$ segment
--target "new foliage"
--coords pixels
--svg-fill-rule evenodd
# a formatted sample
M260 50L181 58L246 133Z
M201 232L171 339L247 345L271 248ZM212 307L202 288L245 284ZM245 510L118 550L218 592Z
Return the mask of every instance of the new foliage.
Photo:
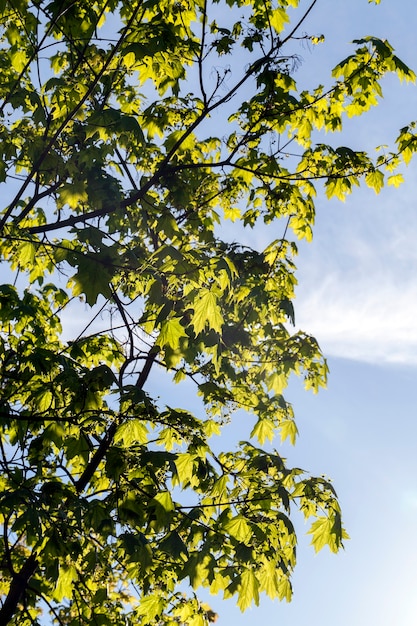
M360 115L378 102L381 78L390 71L409 81L413 76L386 41L368 37L356 42L353 54L334 69L333 82L306 92L295 83L300 37L313 48L323 37L304 35L314 2L254 0L83 0L1 1L0 179L4 186L0 219L2 276L0 291L1 443L0 450L1 624L36 625L40 610L54 623L70 625L183 624L203 626L217 617L193 592L203 585L226 597L234 596L243 611L262 594L290 600L296 541L292 517L298 509L310 521L314 548L340 549L344 535L336 494L328 481L287 466L280 454L259 447L276 436L294 443L297 432L292 409L282 394L291 373L304 377L306 387L316 390L326 382L327 367L314 338L292 330L296 246L290 236L311 239L316 181L324 184L327 195L342 197L362 180L378 191L387 172L392 185L401 182L394 168L414 151L413 128L402 129L397 153L385 154L373 162L365 153L321 143L319 131L340 132L344 115ZM249 440L226 452L215 439L237 408L246 410L235 418L254 425ZM270 243L258 250L227 236L230 221L249 230L261 222L273 224ZM200 398L193 413L171 403L168 379ZM160 385L160 399L149 394L149 375Z

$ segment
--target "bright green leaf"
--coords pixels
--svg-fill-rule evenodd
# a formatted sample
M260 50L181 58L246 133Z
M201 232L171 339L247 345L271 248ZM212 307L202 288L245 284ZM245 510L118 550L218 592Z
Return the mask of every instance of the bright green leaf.
M154 501L155 501L167 512L173 511L175 507L170 494L168 491L163 491L154 496Z
M206 324L215 331L220 332L223 324L223 319L216 295L210 289L202 288L199 293L193 304L193 309L194 311L191 322L197 335L205 328Z
M378 170L375 170L368 173L365 178L366 182L369 187L373 188L376 193L379 193L384 184L384 176L382 172Z
M172 318L163 321L161 325L161 329L156 343L161 347L168 346L175 350L179 347L181 337L187 337L184 327L181 323L180 318Z
M251 528L250 526L244 517L239 515L233 518L227 522L224 526L224 530L233 537L239 541L244 543L249 541L252 534Z
M143 420L135 419L130 419L120 426L118 428L114 439L115 443L122 442L125 447L129 447L134 444L142 444L147 442L148 433L148 429Z
M246 569L242 572L238 593L238 605L241 611L245 611L253 602L257 607L259 604L259 583L252 569Z
M146 623L151 623L159 616L160 616L164 608L165 603L163 597L152 594L142 597L139 607L136 610L137 615L142 616L146 619Z
M55 589L54 594L54 599L60 602L65 598L70 599L73 595L73 587L74 581L78 580L78 575L77 571L75 567L70 565L59 565L59 575L57 580Z
M398 174L387 177L387 184L390 186L398 187L404 182L404 178L402 174Z

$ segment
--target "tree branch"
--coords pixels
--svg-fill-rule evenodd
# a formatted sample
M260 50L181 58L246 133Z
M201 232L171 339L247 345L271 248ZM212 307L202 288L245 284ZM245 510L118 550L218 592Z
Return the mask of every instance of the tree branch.
M48 142L40 155L33 165L32 168L0 222L0 231L3 229L8 219L17 205L23 193L24 193L43 162L48 155L50 150L68 124L89 98L102 77L110 65L122 44L142 4L138 3L123 31L118 41L112 50L100 71L96 74L84 96L79 101L68 114ZM27 206L16 221L19 222L27 214Z
M94 454L81 476L75 484L77 493L81 493L86 488L111 445L117 430L119 424L117 420L114 420L110 425ZM144 366L135 385L140 389L142 389L149 375L158 352L156 348L151 348L146 359Z
M144 196L158 181L164 174L167 168L171 159L183 143L198 126L215 110L230 100L235 94L249 79L256 72L272 58L273 54L277 52L282 45L279 40L277 43L272 45L270 51L265 55L250 65L241 78L224 96L209 106L206 105L191 125L185 130L181 136L167 153L154 173L142 187L120 202L116 208L126 208L134 204ZM96 217L104 217L115 209L106 207L84 214L70 217L64 220L42 226L39 226L28 229L30 233L43 233L85 222ZM47 147L48 151L55 139L63 129L67 122L64 121ZM29 183L27 179L16 197L11 206L12 208ZM90 90L79 104L75 107L74 112L78 110L89 96ZM10 214L10 206L8 211L0 223L0 230L6 221ZM45 158L46 154L42 153L41 158ZM33 169L29 176L33 178Z
M8 624L16 612L18 603L24 595L28 587L29 581L36 570L38 565L36 557L34 553L32 553L25 562L19 572L13 576L9 591L3 605L0 610L0 624L4 625Z

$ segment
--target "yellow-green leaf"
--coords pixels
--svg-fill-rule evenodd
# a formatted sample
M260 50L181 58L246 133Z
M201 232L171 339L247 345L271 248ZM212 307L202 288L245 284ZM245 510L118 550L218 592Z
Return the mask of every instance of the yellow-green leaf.
M237 219L241 218L241 212L239 208L237 207L231 208L227 208L227 206L224 210L224 218L229 219L233 222Z
M168 512L173 511L175 507L170 494L167 490L163 492L159 493L152 499L155 501L159 503L164 510Z
M192 479L194 472L194 460L193 456L187 453L182 454L178 454L175 463L179 480L182 483L186 483Z
M284 420L280 425L280 431L281 441L285 441L288 438L291 444L295 446L296 439L298 432L297 426L294 421L289 419L290 420Z
M87 201L88 197L84 182L80 181L77 181L70 184L66 184L62 185L59 192L59 196L62 204L67 204L71 209L76 208L79 204Z
M375 170L368 173L365 178L367 185L371 188L378 194L384 184L384 177L383 173L379 170Z
M238 601L237 603L242 612L246 610L253 602L258 606L259 604L259 583L252 569L245 569L242 574L238 591Z
M32 242L28 241L23 243L19 247L19 262L23 266L33 263L35 257L36 251L35 245Z
M283 8L276 8L271 12L270 19L270 23L277 33L280 33L284 28L287 23L289 23L289 19L288 12Z
M252 439L253 438L257 438L261 445L267 440L272 441L275 435L276 429L274 424L271 420L265 419L259 419L255 425L250 435Z
M36 401L39 411L42 412L47 411L51 406L53 400L53 396L51 392L47 388L37 395Z
M326 544L332 552L336 553L342 545L342 539L347 539L349 538L346 532L342 529L340 517L340 513L335 513L333 516L320 517L312 523L311 527L307 534L312 534L312 540L311 542L316 552L320 551Z
M138 444L146 443L148 431L147 427L142 420L136 419L130 419L118 428L114 439L115 443L122 442L126 448L134 444Z
M240 542L244 543L250 540L252 533L250 526L244 517L239 515L233 518L225 524L224 529L229 534Z
M285 576L281 576L278 586L279 599L284 601L284 599L288 602L290 602L292 598L292 588L290 580Z
M272 599L277 597L278 591L278 585L277 568L276 564L273 560L269 560L265 558L263 562L263 566L258 573L258 578L260 586L260 591L265 593Z
M404 182L404 178L402 174L401 173L387 177L387 184L390 186L398 187Z
M77 572L75 567L70 565L60 565L59 569L59 573L54 593L54 597L58 602L62 602L63 598L68 598L68 599L72 597L72 589L73 583L78 577Z
M12 65L16 72L22 72L25 67L27 60L26 52L23 50L20 50L13 52L11 56Z
M273 391L278 394L281 394L284 389L286 388L287 384L287 376L283 373L274 372L268 376L267 381L268 389Z
M220 333L223 323L223 319L216 295L211 290L204 288L200 290L198 295L193 304L194 312L191 322L197 335L205 328L206 324L211 328Z
M162 347L167 345L175 351L179 346L179 342L181 337L187 337L185 330L180 321L180 318L170 318L172 319L164 320L161 324L161 329L156 344Z
M163 598L154 594L142 596L139 607L136 609L136 613L145 617L148 623L153 623L155 619L160 615L163 610L165 604Z

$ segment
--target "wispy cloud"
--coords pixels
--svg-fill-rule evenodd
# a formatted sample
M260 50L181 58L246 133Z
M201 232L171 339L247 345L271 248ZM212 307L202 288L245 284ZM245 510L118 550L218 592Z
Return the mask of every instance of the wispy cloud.
M315 336L326 356L336 356L371 363L392 363L417 365L417 213L415 206L417 195L417 162L406 171L406 184L397 189L387 188L377 197L372 190L357 189L345 204L320 198L317 203L317 223L312 244L301 243L296 275L299 281L295 306L297 327ZM285 223L279 222L268 225L259 224L254 230L240 228L237 224L222 224L221 235L227 239L235 240L261 250L273 240L282 237Z
M373 276L373 282L369 277L361 276L347 278L342 272L335 272L321 280L314 292L301 293L297 306L297 321L299 326L315 336L326 354L375 363L391 362L417 364L417 284L403 284L378 276Z
M416 187L410 184L396 197L390 193L372 199L371 204L359 204L360 198L369 200L368 194L362 194L344 209L331 213L327 210L312 248L303 250L300 260L300 283L296 305L297 325L315 336L326 354L373 363L393 363L417 365L417 217L415 210Z

